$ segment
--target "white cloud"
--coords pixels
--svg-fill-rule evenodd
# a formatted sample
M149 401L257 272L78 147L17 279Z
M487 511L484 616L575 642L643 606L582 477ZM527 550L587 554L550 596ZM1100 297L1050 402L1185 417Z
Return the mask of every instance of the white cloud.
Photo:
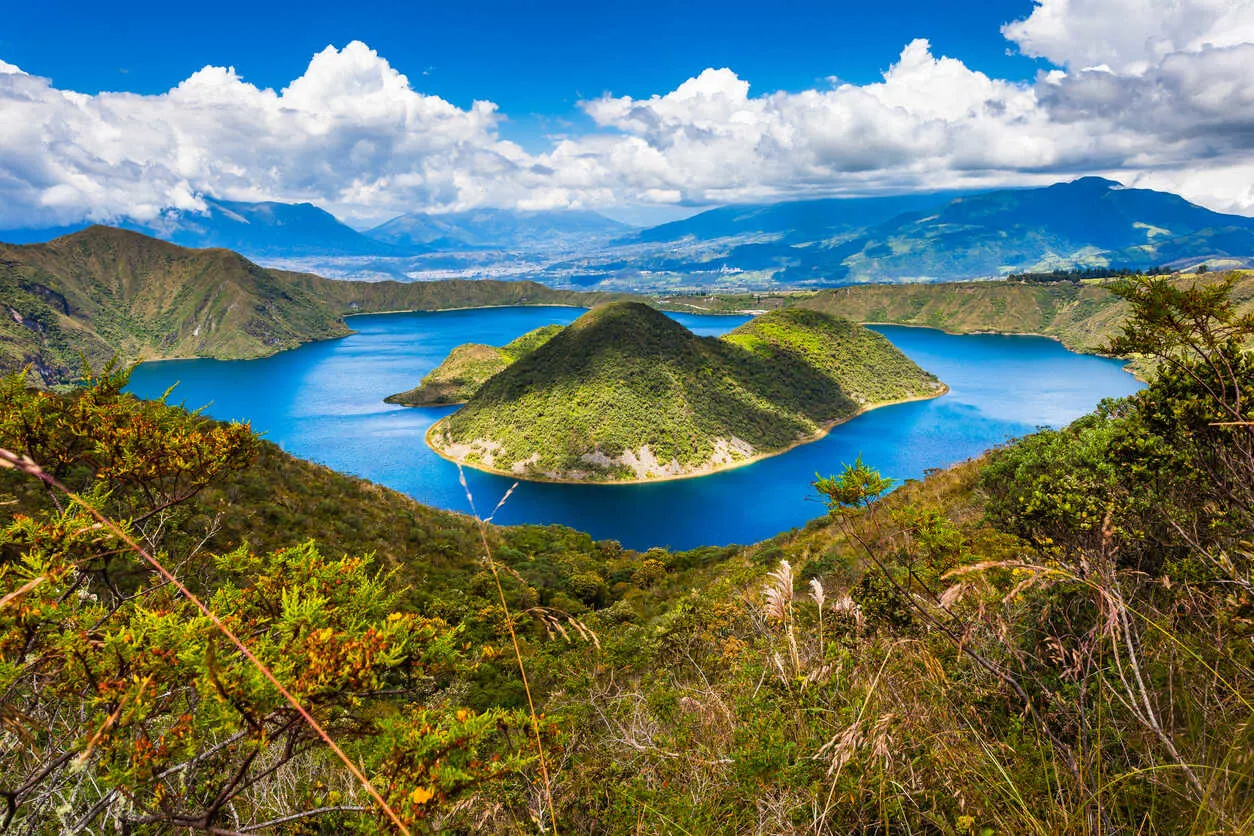
M1036 0L1036 7L1027 19L1006 24L1002 30L1007 38L1017 43L1025 54L1043 58L1074 71L1103 64L1119 73L1141 73L1173 54L1254 42L1254 0Z
M147 220L167 206L195 207L198 193L229 199L310 200L355 215L390 214L417 206L482 202L479 179L508 175L528 159L518 147L497 137L498 114L492 103L476 102L468 111L412 89L407 79L365 45L355 41L341 50L330 47L314 56L306 72L280 92L247 84L232 68L205 67L165 94L151 97L115 92L89 96L56 89L45 79L12 72L0 74L0 207L0 223L63 222L84 216L103 220L125 215Z
M382 57L358 41L317 53L302 76L280 91L255 87L230 68L206 67L163 95L75 94L0 61L0 226L65 223L80 219L152 218L168 207L199 208L203 196L243 200L312 201L350 220L378 220L406 210L494 205L536 209L720 203L832 194L1041 184L1080 174L1108 174L1134 183L1179 189L1187 197L1220 209L1254 210L1254 0L1041 0L1031 15L1002 29L1022 50L1059 66L1028 83L993 78L932 51L926 39L909 43L879 82L857 85L834 80L822 89L758 94L730 68L710 68L666 93L643 98L605 96L581 104L596 126L588 134L557 138L545 153L529 153L499 135L502 114L488 101L464 109L419 91Z
M1040 0L1029 18L1005 25L1002 32L1025 53L1047 59L1067 71L1050 73L1037 87L1041 103L1052 121L1070 125L1098 140L1122 143L1123 154L1118 166L1126 179L1139 185L1176 189L1188 197L1218 209L1247 212L1254 208L1249 175L1254 169L1254 0Z
M1055 122L1041 106L1035 86L989 78L954 59L934 56L926 40L909 43L881 82L860 86L842 83L832 89L751 96L749 85L727 69L707 70L670 93L641 100L606 96L583 105L596 124L620 133L577 142L579 149L594 149L624 182L646 194L649 190L681 193L688 201L711 202L819 192L979 186L997 182L1039 182L1045 172L1079 170L1120 160L1117 150L1104 151L1068 125Z

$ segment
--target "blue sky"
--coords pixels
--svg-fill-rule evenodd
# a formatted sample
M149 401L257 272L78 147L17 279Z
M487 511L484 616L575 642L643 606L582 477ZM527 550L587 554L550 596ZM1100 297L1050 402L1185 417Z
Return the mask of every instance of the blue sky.
M491 99L512 115L573 116L577 100L608 92L639 97L670 89L708 67L729 67L764 90L803 90L834 76L860 84L877 79L911 39L928 38L938 53L960 56L968 66L1005 78L1030 79L1045 62L1022 56L998 32L1001 25L1031 13L1032 0L925 2L713 2L549 3L523 2L381 2L377 0L286 2L220 0L211 4L152 2L101 3L78 0L45 0L10 6L1 24L0 57L63 88L92 93L107 89L160 94L205 65L233 65L252 83L279 89L302 72L313 52L357 39L369 44L422 89L466 108L475 99Z
M1254 211L1254 0L1018 0L1003 2L716 3L324 2L111 3L48 0L6 8L0 35L0 226L153 216L171 208L197 208L200 198L309 200L363 225L409 209L449 210L479 205L677 212L700 206L814 196L1038 184L1092 173L1177 192L1219 209Z

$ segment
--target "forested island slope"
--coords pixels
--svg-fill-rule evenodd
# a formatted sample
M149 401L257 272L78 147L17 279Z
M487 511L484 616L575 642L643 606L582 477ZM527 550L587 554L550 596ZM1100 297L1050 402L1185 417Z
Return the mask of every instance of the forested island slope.
M940 395L945 386L908 359L885 338L853 323L813 311L788 310L756 318L719 339L698 337L659 311L639 303L619 302L598 307L483 383L462 409L436 423L428 433L428 443L444 456L474 467L535 479L558 481L644 481L697 475L740 464L821 436L831 425L881 403Z
M953 333L992 332L1014 334L1034 334L1055 337L1074 352L1100 353L1105 343L1118 334L1129 313L1128 304L1110 290L1115 280L1092 282L1047 282L995 281L894 285L858 285L785 298L784 304L819 310L864 323L882 323L933 327ZM1233 274L1232 299L1239 311L1254 311L1254 272L1242 271ZM1187 274L1168 279L1177 286L1189 286L1196 282L1213 283L1223 281L1223 276Z
M1085 353L1103 353L1105 344L1120 331L1129 313L1129 307L1113 290L1119 278L1078 281L976 281L918 284L867 284L812 291L702 296L662 296L660 302L665 308L706 313L735 313L797 308L818 310L865 324L895 324L936 328L952 333L997 333L1039 335L1057 338L1070 350ZM1237 311L1254 313L1254 270L1225 273L1177 274L1163 279L1176 287L1221 283L1232 277L1231 298Z

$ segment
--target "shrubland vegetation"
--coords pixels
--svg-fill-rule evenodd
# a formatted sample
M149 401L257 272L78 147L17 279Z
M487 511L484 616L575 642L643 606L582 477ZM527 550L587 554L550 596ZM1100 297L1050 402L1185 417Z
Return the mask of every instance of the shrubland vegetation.
M918 833L1247 833L1254 827L1254 607L1253 566L1254 430L1248 407L1254 392L1254 360L1241 346L1254 332L1254 317L1238 314L1226 297L1232 282L1185 290L1157 278L1116 287L1135 315L1110 351L1153 353L1161 371L1146 389L1062 430L1043 432L883 497L890 483L860 462L815 484L831 509L828 518L739 553L719 566L666 619L614 637L604 656L630 660L630 674L587 675L585 691L566 694L585 725L580 788L570 814L577 828L612 832L643 820L649 832L666 832L677 823L689 832Z
M635 553L560 527L498 528L423 507L391 492L292 458L247 431L121 393L124 374L104 373L71 395L34 391L21 376L6 379L0 399L0 448L13 451L0 478L0 827L10 832L394 832L397 828L306 721L194 605L126 542L128 538L161 563L238 635L361 770L409 831L636 833L1245 834L1254 827L1254 359L1246 350L1254 319L1232 302L1235 278L1188 286L1154 277L1116 285L1132 316L1108 350L1156 357L1148 387L1063 429L1042 432L899 489L860 461L815 483L828 515L753 547ZM30 474L44 473L77 492L73 498ZM524 662L534 715L516 665Z
M717 339L698 337L660 312L639 303L615 303L592 310L537 349L486 381L462 409L437 423L429 435L430 444L442 451L471 448L457 457L469 465L513 469L524 477L610 480L646 478L621 459L646 447L661 466L650 471L656 477L705 469L728 442L747 446L738 457L784 449L875 403L941 394L943 385L907 358L884 337L852 323L813 311L787 310L764 315ZM712 465L731 465L737 460L729 454Z
M1125 299L1112 290L1118 286L1115 282L1090 283L989 281L935 284L854 286L823 291L797 301L797 305L827 312L859 322L927 326L953 333L991 332L1053 336L1073 351L1099 353L1120 331L1130 311ZM1239 311L1254 312L1254 272L1236 273L1230 294ZM1198 276L1177 275L1170 278L1178 287L1190 286Z
M531 778L537 754L491 573L483 558L485 546L507 564L501 579L524 649L562 631L577 638L582 628L572 615L612 604L630 585L642 561L619 547L561 527L482 528L470 518L424 507L398 494L288 456L237 424L222 424L122 393L127 375L109 370L70 395L37 390L21 375L4 379L0 413L0 448L14 451L0 477L0 827L8 832L213 830L229 832L312 819L323 832L390 832L389 820L295 710L198 609L130 546L141 546L219 615L367 775L401 821L417 831L471 824L485 812L458 802L490 792L518 827L543 814ZM76 492L71 497L24 472L39 471ZM553 738L557 729L545 719L540 739Z
M468 343L455 347L440 365L427 374L416 388L388 396L385 402L409 406L432 406L464 403L475 394L485 381L518 359L543 345L563 328L558 325L547 325L526 333L502 347L497 347L474 343Z
M1143 268L1115 267L1091 267L1049 270L1045 271L1010 273L1004 278L1008 282L1050 282L1067 281L1079 283L1088 280L1119 278L1129 278L1142 275L1170 275L1176 271L1161 265ZM1199 272L1205 272L1204 264Z

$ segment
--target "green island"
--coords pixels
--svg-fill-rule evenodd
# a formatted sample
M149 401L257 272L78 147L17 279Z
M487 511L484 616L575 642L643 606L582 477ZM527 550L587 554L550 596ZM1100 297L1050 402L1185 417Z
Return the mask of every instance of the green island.
M562 330L562 326L552 325L535 329L500 347L471 343L456 346L440 365L425 376L418 387L386 397L384 402L408 406L427 406L461 404L469 400L487 380L523 356L537 349Z
M746 463L820 437L832 426L878 405L941 395L947 388L904 355L884 337L853 323L817 311L790 309L759 316L721 338L700 338L655 308L636 302L616 302L597 307L481 383L462 408L431 426L426 440L440 455L473 467L535 480L581 482L647 481L695 476ZM462 365L466 352L455 352L446 363Z
M0 378L0 825L9 832L238 833L684 833L1187 834L1249 834L1254 824L1254 452L1249 404L1254 401L1254 317L1233 299L1237 276L1194 284L1138 277L1116 286L1128 315L1105 351L1156 357L1146 388L1059 429L1042 431L899 487L859 461L813 483L817 519L754 545L638 552L559 526L502 527L420 505L398 493L290 456L248 429L126 394L126 372L106 369L67 392L48 391L29 373Z

